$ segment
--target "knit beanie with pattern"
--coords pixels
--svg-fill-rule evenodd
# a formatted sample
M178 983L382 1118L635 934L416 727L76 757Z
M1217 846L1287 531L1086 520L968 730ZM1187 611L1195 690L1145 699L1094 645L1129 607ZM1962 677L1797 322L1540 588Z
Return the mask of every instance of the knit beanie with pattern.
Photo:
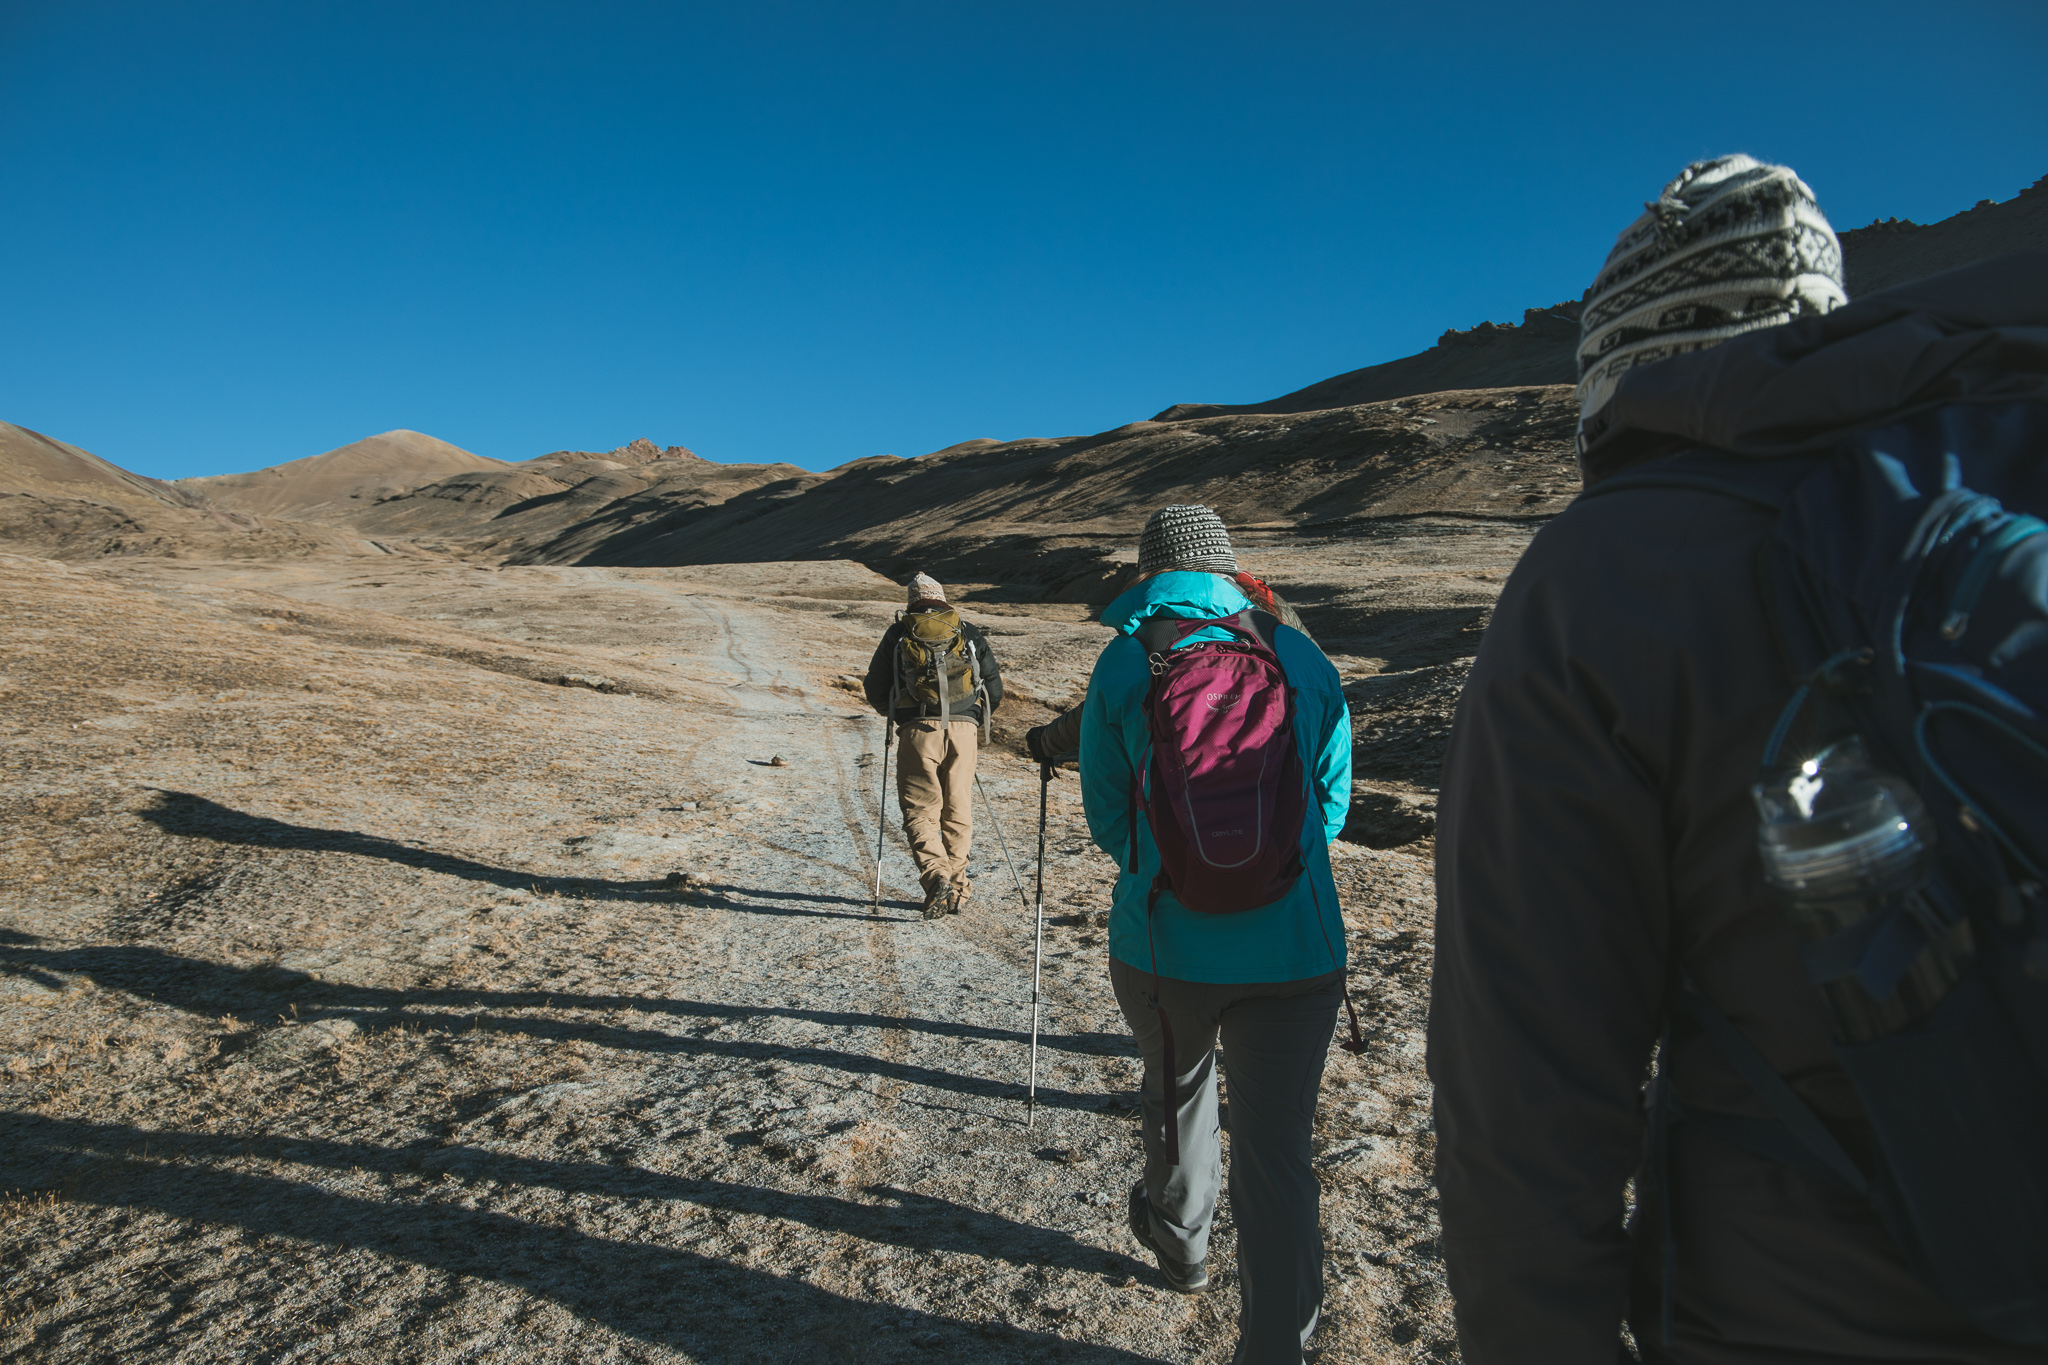
M920 572L914 575L908 586L908 603L912 605L922 601L941 602L946 602L943 586L934 579Z
M1177 570L1236 573L1237 565L1226 528L1220 518L1207 506L1196 504L1169 505L1153 513L1143 528L1139 551L1140 574Z
M1585 296L1577 361L1582 448L1628 370L1682 353L1710 348L1739 334L1783 324L1808 314L1829 312L1847 302L1840 244L1810 190L1791 169L1737 154L1688 165L1621 235Z

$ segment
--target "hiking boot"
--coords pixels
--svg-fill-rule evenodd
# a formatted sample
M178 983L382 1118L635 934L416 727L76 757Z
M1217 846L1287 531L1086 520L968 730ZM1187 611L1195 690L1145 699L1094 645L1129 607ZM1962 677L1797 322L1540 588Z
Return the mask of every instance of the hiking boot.
M946 902L946 913L958 914L972 895L972 888L968 879L963 875L954 880L951 891Z
M1160 1247L1151 1232L1149 1202L1144 1183L1141 1179L1131 1190L1129 1207L1129 1228L1141 1245L1152 1251L1168 1287L1175 1292L1186 1294L1198 1293L1207 1287L1209 1278L1204 1261L1184 1262L1173 1257Z
M952 895L952 888L947 881L941 879L926 885L924 900L921 909L922 917L926 920L934 920L940 918L945 914Z

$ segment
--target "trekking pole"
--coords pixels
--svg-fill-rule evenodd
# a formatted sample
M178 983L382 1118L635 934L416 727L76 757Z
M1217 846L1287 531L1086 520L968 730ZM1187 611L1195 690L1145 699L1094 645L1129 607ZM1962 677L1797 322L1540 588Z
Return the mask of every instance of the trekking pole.
M975 778L976 787L981 796L986 818L991 826L995 829L1021 903L1028 907L1030 900L1021 883L1021 877L1009 852L1001 824L996 817L978 771Z
M878 828L875 861L875 878L871 914L878 914L882 879L882 861L886 828L886 796L889 753L893 732L893 715L885 718L885 740L881 760L881 773L878 785Z
M1031 1043L1026 1122L1027 1129L1031 1128L1035 1114L1035 1093L1038 1053L1043 933L1043 904L1047 831L1047 814L1049 787L1053 770L1051 764L1040 764L1041 792L1036 881L1034 966L1031 1003Z

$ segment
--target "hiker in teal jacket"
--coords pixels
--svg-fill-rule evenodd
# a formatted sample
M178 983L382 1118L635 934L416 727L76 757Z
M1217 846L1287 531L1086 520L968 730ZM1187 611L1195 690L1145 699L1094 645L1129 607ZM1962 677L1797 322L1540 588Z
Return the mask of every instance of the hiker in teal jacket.
M1129 784L1150 762L1150 738L1142 705L1151 679L1146 657L1131 632L1155 613L1196 619L1227 616L1253 605L1226 577L1214 573L1174 571L1141 581L1104 610L1101 619L1119 632L1098 657L1089 685L1082 726L1081 784L1093 841L1120 865L1109 926L1112 957L1149 973L1155 943L1159 974L1184 980L1225 983L1292 981L1329 972L1346 963L1327 848L1344 827L1350 800L1352 744L1346 704L1335 668L1307 636L1282 628L1275 639L1282 666L1298 695L1294 735L1315 796L1301 836L1304 875L1285 899L1255 910L1220 917L1187 911L1167 891L1158 900L1153 944L1148 944L1145 900L1160 859L1140 812L1136 867L1123 866L1130 852ZM1203 631L1193 638L1223 638L1221 631Z
M1231 1198L1239 1232L1238 1266L1243 1299L1237 1365L1298 1365L1320 1310L1322 1265L1317 1183L1309 1161L1314 1105L1343 987L1346 940L1327 853L1349 812L1352 746L1348 712L1334 667L1307 636L1283 626L1275 632L1276 653L1297 698L1293 730L1311 792L1300 843L1303 874L1284 898L1256 909L1221 915L1192 912L1164 891L1147 919L1147 901L1161 859L1141 812L1133 830L1132 786L1149 768L1151 743L1144 703L1152 678L1144 650L1131 633L1154 614L1205 620L1234 614L1253 605L1228 576L1237 570L1224 525L1206 506L1165 507L1148 521L1140 550L1141 581L1102 612L1102 620L1120 632L1101 652L1091 677L1082 722L1080 767L1085 811L1093 839L1120 867L1110 918L1111 980L1143 1057L1145 1176L1131 1191L1132 1233L1155 1253L1170 1287L1191 1293L1206 1285L1206 1245L1220 1188L1220 1138L1215 1071L1218 1040L1230 1065ZM1164 1036L1161 1009L1172 1029L1180 1164L1168 1164L1165 1152ZM1160 1009L1153 1006L1155 955ZM1192 639L1225 637L1206 630Z

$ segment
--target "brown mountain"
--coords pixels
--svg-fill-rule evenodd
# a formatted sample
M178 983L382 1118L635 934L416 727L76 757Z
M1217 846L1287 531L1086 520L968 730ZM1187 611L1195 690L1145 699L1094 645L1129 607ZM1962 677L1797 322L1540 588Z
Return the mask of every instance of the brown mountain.
M141 502L180 507L191 507L196 500L169 483L136 475L89 452L23 427L0 421L0 494L32 493L46 497L64 497L124 503Z
M317 555L379 553L376 546L331 529L259 517L211 506L179 486L134 474L89 452L22 427L0 422L0 545L16 552L57 559L88 559L117 555L218 559L287 559Z
M1265 402L1235 405L1179 403L1157 414L1156 422L1239 413L1295 413L1450 389L1575 382L1578 301L1525 311L1522 324L1483 322L1470 331L1448 330L1429 351L1346 373ZM1841 233L1847 288L1852 299L1999 254L2025 250L2048 251L2048 176L2002 204L1989 200L1941 222L1925 226L1893 218Z
M457 473L506 469L506 463L477 455L423 433L401 429L366 438L324 453L249 473L191 478L178 481L178 487L224 509L257 515L321 522L346 522L365 505Z
M612 458L567 451L499 469L460 473L359 508L346 518L350 527L382 539L412 539L465 554L494 557L530 556L590 521L619 529L710 506L766 485L821 478L791 465L721 464L699 458L678 446L637 464L622 464Z

